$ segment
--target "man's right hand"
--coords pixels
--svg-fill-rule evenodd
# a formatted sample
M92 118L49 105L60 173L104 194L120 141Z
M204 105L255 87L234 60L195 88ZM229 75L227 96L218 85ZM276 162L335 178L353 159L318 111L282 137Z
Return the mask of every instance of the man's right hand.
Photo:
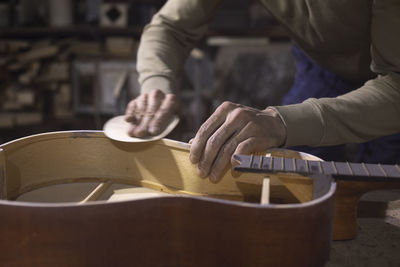
M160 134L164 130L171 119L177 112L179 104L175 95L173 94L166 94L157 88L148 93L142 94L129 102L125 114L125 120L132 124L129 130L128 134L132 136L139 137L152 136Z

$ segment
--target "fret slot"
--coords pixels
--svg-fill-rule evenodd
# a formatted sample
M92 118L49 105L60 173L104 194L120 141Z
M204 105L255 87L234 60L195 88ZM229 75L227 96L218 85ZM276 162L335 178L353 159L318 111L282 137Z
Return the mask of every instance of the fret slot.
M351 174L352 175L353 175L353 171L350 166L349 162L346 162L346 164Z
M322 170L323 168L323 173L329 175L335 174L337 173L334 167L333 166L332 162L327 162L323 161L322 163L321 161Z
M382 170L379 165L373 164L364 164L365 167L368 171L371 176L380 177L386 177L385 173Z
M400 178L400 172L398 168L395 167L397 166L391 165L382 164L381 167L383 168L387 175L388 176L396 178Z
M283 162L281 158L273 157L273 171L283 171Z
M261 156L254 156L251 164L251 168L258 169L260 169L259 165L260 167Z
M369 175L363 165L358 163L349 163L350 166L354 175L357 176L369 176Z
M308 163L309 169L311 173L321 173L320 162L318 161L308 161Z
M385 171L382 167L381 164L378 164L378 165L380 169L384 174L385 177L387 177L387 173Z
M305 160L297 159L295 159L295 163L297 168L297 171L301 173L308 173L307 166L307 164Z
M295 168L293 159L287 158L285 158L284 161L284 167L285 171L290 172L294 172L296 171Z
M334 174L337 174L338 172L336 168L335 163L332 161L331 160L332 167L334 170Z
M364 169L367 174L367 176L370 176L369 170L367 169L364 163L361 163L361 165Z
M338 176L339 175L343 175L348 176L352 175L351 169L349 169L349 167L348 163L342 162L336 162L335 164Z
M252 153L250 156L249 165L248 163L248 168L251 168L252 167L253 159L254 161L254 156Z
M272 169L272 161L271 157L264 157L262 163L262 167L261 165L262 170L269 171L273 170Z

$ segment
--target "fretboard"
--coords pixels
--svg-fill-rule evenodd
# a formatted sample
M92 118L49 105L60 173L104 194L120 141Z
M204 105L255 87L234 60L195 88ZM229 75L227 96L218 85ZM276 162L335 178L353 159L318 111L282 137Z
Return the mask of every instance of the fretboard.
M390 182L391 181L400 182L400 167L396 165L377 164L338 162L326 161L315 161L277 157L266 157L251 155L234 155L235 159L239 161L241 165L234 167L235 170L243 172L270 173L277 173L282 172L297 173L308 176L315 174L330 175L336 179L341 180L372 181Z

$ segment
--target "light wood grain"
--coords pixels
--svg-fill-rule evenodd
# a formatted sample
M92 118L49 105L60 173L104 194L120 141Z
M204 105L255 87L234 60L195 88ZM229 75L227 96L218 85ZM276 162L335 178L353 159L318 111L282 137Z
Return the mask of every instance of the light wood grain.
M6 178L7 182L6 189L9 199L14 199L26 192L49 185L73 182L99 182L110 181L114 183L129 184L135 186L143 186L169 193L202 196L244 201L259 202L261 195L261 188L264 174L235 173L227 168L220 182L215 184L198 176L196 166L189 161L189 144L165 139L147 143L126 143L113 141L105 137L102 132L62 132L50 134L44 134L18 140L1 146L6 150ZM285 175L273 178L278 190L271 192L271 198L286 200L285 194L289 196L295 196L289 202L307 201L311 199L312 191L312 180L301 176ZM292 189L289 193L287 188Z
M110 188L112 184L111 182L103 182L105 183L100 183L86 198L82 200L79 204L81 204L85 203L89 201L94 201L100 198L104 192Z
M36 203L0 200L0 235L5 242L0 242L0 262L7 266L129 266L134 261L137 266L322 266L328 259L332 233L333 197L337 184L329 180L328 193L305 203L296 203L311 197L311 191L302 196L311 186L306 177L278 176L271 178L270 195L276 197L284 205L272 204L259 205L264 176L259 174L235 173L227 168L220 182L215 184L198 177L196 166L189 162L189 145L167 139L146 143L120 143L106 138L103 133L82 131L43 134L17 140L0 146L4 154L6 171L4 188L8 194L9 200L37 188L71 182L119 183L144 187L167 193L167 198L146 190L139 190L140 198L131 198L126 190L112 201L90 201L86 203ZM105 187L101 184L87 199L95 198ZM246 203L228 200L240 200L256 203ZM293 193L287 188L294 188Z
M263 180L262 191L261 200L261 204L269 204L270 200L270 179L268 178L264 178Z

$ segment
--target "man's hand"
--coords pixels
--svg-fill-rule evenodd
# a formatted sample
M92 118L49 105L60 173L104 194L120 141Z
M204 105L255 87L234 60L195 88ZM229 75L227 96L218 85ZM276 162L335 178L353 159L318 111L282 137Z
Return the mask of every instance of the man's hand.
M175 95L171 94L166 94L160 90L156 89L148 93L139 95L138 97L130 101L127 107L125 115L125 119L127 122L131 122L132 126L129 130L128 134L132 136L139 137L152 136L160 134L165 128L172 117L172 116L176 114L178 109L178 102Z
M190 158L191 162L198 165L198 172L201 177L206 177L208 174L211 181L216 182L221 175L229 161L234 165L238 164L233 158L233 154L246 154L260 152L272 147L276 147L284 144L286 136L286 129L276 110L269 108L264 110L260 110L228 102L224 102L216 110L205 123L201 126L192 143L190 151Z

